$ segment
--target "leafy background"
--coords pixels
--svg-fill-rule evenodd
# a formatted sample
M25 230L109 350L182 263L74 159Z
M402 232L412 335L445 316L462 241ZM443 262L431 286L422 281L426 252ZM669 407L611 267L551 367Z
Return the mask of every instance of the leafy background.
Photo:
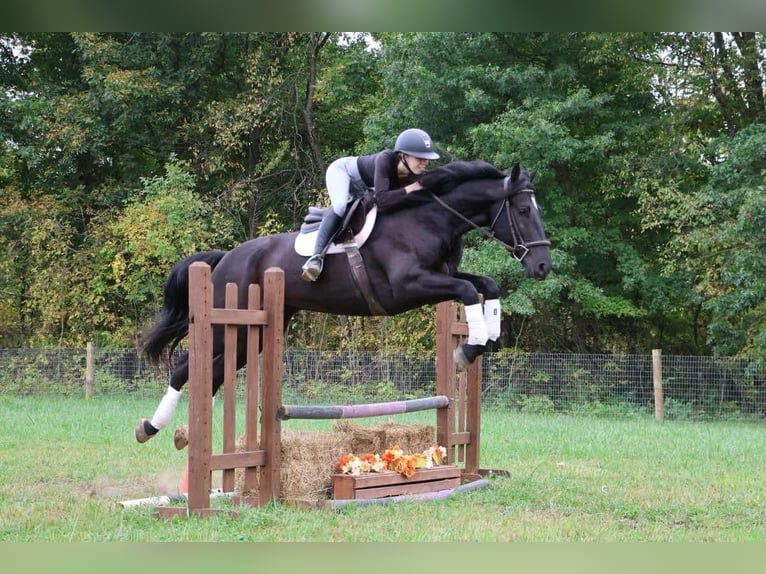
M297 228L307 206L325 201L323 170L334 157L391 147L398 131L415 125L431 133L444 159L485 159L504 169L517 161L538 171L538 198L553 247L555 271L541 284L526 279L512 260L477 237L468 236L463 268L496 276L503 286L503 346L532 351L593 353L662 350L669 354L764 355L764 169L766 165L766 116L764 104L765 34L744 32L685 33L569 33L411 32L106 33L0 32L0 187L0 347L72 344L131 345L159 306L163 278L173 263L194 250L230 247L253 236ZM386 344L415 350L428 347L432 337L430 309L392 318L361 319L300 316L288 334L290 344L307 347L317 343L374 348L385 335Z

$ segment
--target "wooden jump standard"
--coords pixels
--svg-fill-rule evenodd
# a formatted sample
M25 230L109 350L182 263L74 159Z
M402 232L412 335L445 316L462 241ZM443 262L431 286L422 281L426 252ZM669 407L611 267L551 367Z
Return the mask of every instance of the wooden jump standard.
M460 476L462 481L476 481L487 475L507 475L507 471L483 469L479 465L480 430L481 358L457 375L453 357L454 349L469 335L463 309L455 301L437 304L436 319L436 396L420 399L363 405L337 406L281 405L282 389L284 275L280 268L266 270L263 289L263 307L260 306L260 285L249 285L247 309L237 309L237 284L226 284L225 308L213 308L213 289L208 264L197 262L189 267L190 324L189 329L189 443L187 507L155 506L156 514L161 517L197 515L205 517L220 510L209 507L213 471L222 471L222 492L234 492L234 469L244 468L243 492L259 491L257 496L238 496L234 503L259 506L280 498L281 421L300 418L327 419L379 416L429 409L437 409L436 442L447 449L447 461L453 465L461 462ZM223 397L224 405L222 454L212 454L212 333L214 327L222 330L225 339ZM235 432L236 388L236 346L238 329L245 329L247 340L247 364L244 450L237 453ZM262 342L261 366L259 370L258 349ZM259 398L263 415L259 426Z
M279 497L281 425L277 417L263 416L259 425L259 405L261 384L264 389L261 408L264 413L275 413L281 402L281 383L283 355L284 272L277 268L270 268L264 273L263 304L259 285L249 284L247 309L238 309L238 287L233 282L226 285L225 308L214 308L210 266L199 261L189 267L189 379L187 385L189 396L188 495L186 508L167 506L154 508L160 517L187 516L191 514L205 517L219 510L210 508L210 493L213 470L222 470L222 491L234 492L236 468L244 468L243 492L258 491L258 497L240 497L239 503L257 506ZM212 454L212 333L214 325L222 329L225 342L224 361L222 454ZM235 418L236 414L236 362L237 332L241 327L246 329L247 344L244 451L236 452ZM262 345L261 362L259 366L259 345Z

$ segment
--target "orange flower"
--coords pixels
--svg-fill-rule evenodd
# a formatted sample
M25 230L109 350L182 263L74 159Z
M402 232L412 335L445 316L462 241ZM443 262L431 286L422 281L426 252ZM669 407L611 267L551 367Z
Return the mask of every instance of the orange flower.
M402 475L407 476L409 471L407 461L404 457L397 457L393 462L393 470Z
M358 457L350 453L342 457L338 462L338 468L340 472L358 475L363 472L379 472L383 470L391 470L399 473L408 478L414 475L418 468L430 468L443 462L446 457L447 452L444 447L437 445L431 447L422 453L410 454L405 454L397 444L385 451L382 457L378 454L366 453Z
M354 458L357 458L352 454L348 454L340 458L337 464L338 469L342 471Z
M382 459L386 465L386 468L393 469L394 463L397 458L401 457L404 453L398 445L394 445L385 451L382 457Z
M405 465L402 473L405 477L410 478L415 474L416 470L416 460L414 455L405 455L404 460Z

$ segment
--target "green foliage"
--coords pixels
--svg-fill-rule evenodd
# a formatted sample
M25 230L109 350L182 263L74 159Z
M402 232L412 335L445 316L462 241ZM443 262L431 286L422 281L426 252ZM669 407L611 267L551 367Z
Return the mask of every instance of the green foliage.
M0 373L0 394L6 395L25 396L55 395L62 396L84 396L82 354L67 348L59 348L56 353L44 352L34 352L3 356L4 369Z
M553 250L555 270L543 283L529 280L503 250L476 237L467 237L463 269L496 276L503 292L503 345L535 350L591 352L639 352L660 347L674 353L766 356L764 241L765 110L763 93L764 34L748 32L680 33L377 33L373 36L314 32L196 33L44 33L0 33L0 75L3 79L0 176L0 346L81 342L92 337L103 343L127 343L157 307L164 275L178 258L198 248L228 248L253 236L297 228L307 205L326 202L322 171L335 156L389 148L400 129L416 126L430 131L444 159L487 159L505 170L517 161L537 171L538 201ZM288 335L294 343L379 348L384 337L389 347L421 349L432 347L431 313L414 312L386 320L324 319L304 315Z
M138 326L128 318L150 316L160 308L162 287L171 266L186 255L222 244L231 236L231 231L222 226L214 231L209 228L209 207L193 192L195 183L186 163L171 160L166 169L166 176L142 179L143 190L128 202L117 219L107 222L102 240L96 252L97 259L102 265L93 271L93 282L87 294L88 300L100 321L96 323L112 327L101 336L127 339Z
M522 395L518 400L520 412L526 414L547 415L552 414L557 410L554 403L548 396L532 396Z
M401 393L391 381L383 380L376 381L372 380L366 380L363 385L353 386L349 385L348 380L342 379L335 383L324 380L318 380L307 378L298 383L296 390L301 400L310 404L360 404L366 401L373 402L381 402L397 400L401 399Z
M628 402L623 402L609 403L598 401L589 401L574 404L567 410L568 414L576 416L612 419L636 419L647 416L646 410Z
M755 357L766 357L763 320L766 285L763 279L766 275L766 244L763 240L763 227L766 222L766 201L764 195L766 176L766 125L753 125L733 137L719 140L711 148L711 152L722 159L711 171L710 182L695 193L675 200L671 206L677 212L684 208L688 215L669 246L684 257L681 267L695 278L695 291L703 302L701 308L708 315L707 338L712 348L722 355L749 354Z
M694 414L694 407L690 403L671 398L669 398L663 402L664 410L664 415L667 420L687 420L692 418Z

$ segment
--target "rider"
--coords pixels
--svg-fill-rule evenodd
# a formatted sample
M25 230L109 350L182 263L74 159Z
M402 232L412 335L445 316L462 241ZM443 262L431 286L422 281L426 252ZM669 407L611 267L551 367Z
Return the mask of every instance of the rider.
M368 187L373 187L377 193L396 194L402 195L423 189L416 177L425 171L429 160L438 159L439 155L433 151L432 139L424 130L411 128L400 133L396 140L394 150L387 149L370 155L341 157L331 163L326 172L326 185L331 201L331 207L325 215L320 225L313 254L303 266L302 280L316 281L322 271L324 255L323 251L336 233L345 213L350 196L351 181L362 182Z

